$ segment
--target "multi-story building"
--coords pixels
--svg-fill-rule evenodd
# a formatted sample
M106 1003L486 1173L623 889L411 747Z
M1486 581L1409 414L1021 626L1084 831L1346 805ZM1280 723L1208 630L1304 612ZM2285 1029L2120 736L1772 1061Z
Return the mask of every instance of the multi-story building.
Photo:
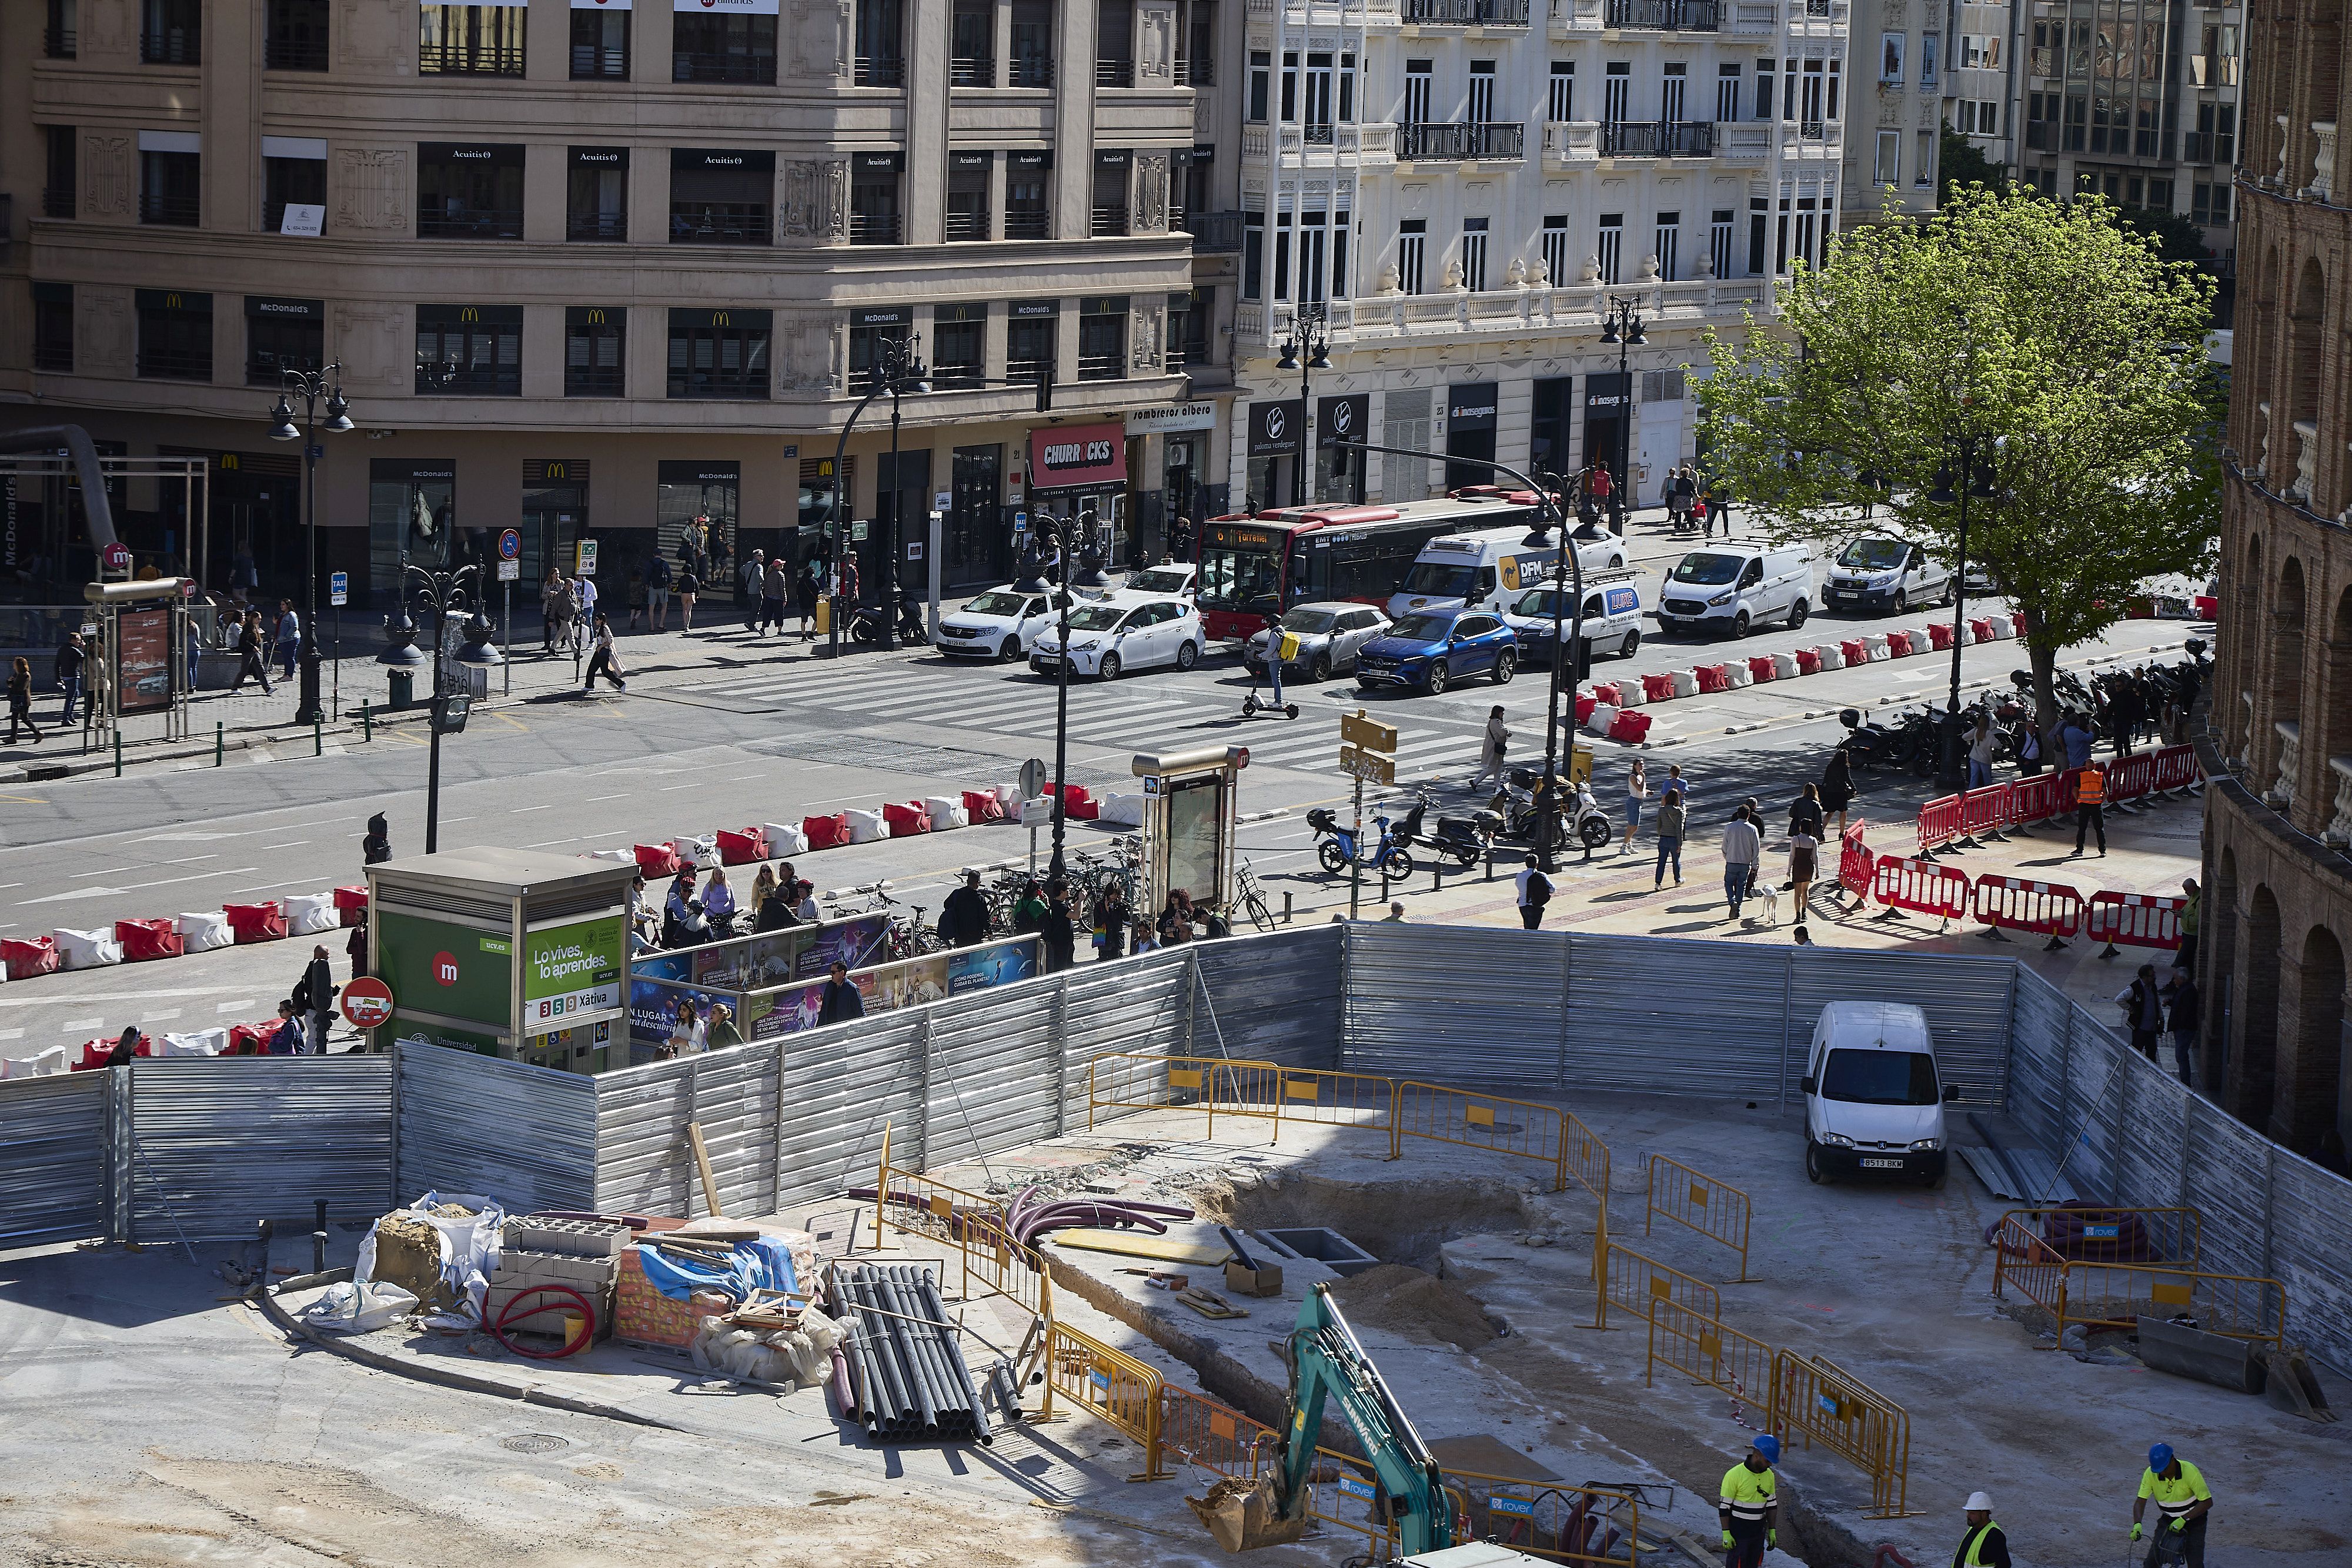
M290 592L301 579L298 448L265 438L282 370L336 361L359 433L322 438L320 563L382 601L405 561L478 560L508 527L521 530L524 591L581 537L598 538L604 591L704 515L732 548L810 553L837 478L855 519L901 517L914 538L943 495L949 582L1000 577L1010 568L1013 516L1091 511L1126 534L1152 507L1164 435L1129 442L1123 417L1176 403L1222 337L1192 280L1184 202L1215 0L540 0L502 5L333 0L28 0L0 9L0 189L16 196L0 259L0 425L79 421L111 452L210 458L210 517L190 517L173 486L128 485L126 537L143 560ZM92 566L56 486L16 486L3 592L76 598ZM895 340L919 335L931 390L868 405L835 474L835 445ZM871 587L885 530L862 528ZM1051 413L1037 413L1037 380L1053 377Z
M1410 499L1491 476L1481 467L1375 455L1355 474L1335 446L1348 427L1391 444L1570 475L1593 462L1630 475L1634 498L1652 503L1669 467L1693 455L1700 330L1771 311L1772 280L1800 256L1820 262L1835 223L1848 97L1846 0L1250 0L1237 70L1220 91L1238 131L1238 159L1217 164L1217 193L1237 196L1229 258L1195 276L1232 279L1238 391L1221 476L1234 498L1286 506L1296 497ZM1642 344L1602 342L1603 319L1621 298L1645 319ZM1290 341L1306 374L1276 364ZM1328 335L1328 367L1312 353Z
M2199 965L2208 1000L2205 1078L2229 1110L2291 1147L2343 1171L2352 1128L2352 1038L2347 1035L2347 945L2352 941L2352 200L2337 129L2352 112L2352 63L2339 10L2256 0L2238 196L2244 276L2235 336L2224 497L2219 649L2206 738L2205 898Z
M2023 117L2017 33L2017 7L2003 0L1948 0L1947 53L1943 68L1944 119L1955 132L1969 139L1989 161L2012 170L2021 167L2018 127Z
M1878 220L1890 209L1907 217L1935 210L1938 203L1938 167L1946 59L1944 14L1927 0L1859 0L1853 17L1857 105L1849 110L1845 127L1843 217L1847 226Z

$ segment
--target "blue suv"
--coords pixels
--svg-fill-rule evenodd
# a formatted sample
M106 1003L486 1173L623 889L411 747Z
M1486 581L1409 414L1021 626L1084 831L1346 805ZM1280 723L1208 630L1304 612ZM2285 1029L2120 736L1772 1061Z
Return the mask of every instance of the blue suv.
M1433 695L1444 692L1454 681L1485 674L1499 685L1511 680L1518 658L1516 634L1497 615L1482 610L1459 608L1411 613L1397 621L1383 635L1366 644L1359 653L1358 685L1366 691L1390 686L1417 687Z

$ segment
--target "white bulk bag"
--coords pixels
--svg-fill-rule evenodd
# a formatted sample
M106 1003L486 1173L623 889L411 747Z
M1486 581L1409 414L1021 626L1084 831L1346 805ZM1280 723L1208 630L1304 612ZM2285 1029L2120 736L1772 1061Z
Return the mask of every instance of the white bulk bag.
M721 865L715 835L698 837L678 837L670 841L670 847L678 859L698 870L706 871L719 869Z
M80 931L60 928L53 934L59 948L63 968L70 970L118 965L123 961L122 946L109 929Z

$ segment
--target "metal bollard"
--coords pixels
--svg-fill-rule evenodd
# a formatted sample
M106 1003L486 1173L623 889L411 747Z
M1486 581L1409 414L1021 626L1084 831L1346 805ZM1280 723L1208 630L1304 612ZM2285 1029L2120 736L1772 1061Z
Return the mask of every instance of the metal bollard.
M326 1257L328 1235L324 1229L312 1231L311 1237L313 1251L312 1274L323 1273L326 1270Z
M1442 892L1444 867L1442 862L1433 859L1432 864L1433 891Z
M373 718L372 704L362 701L361 714L364 741L372 742Z
M113 746L113 776L119 778L122 772L121 738L119 724L112 731Z
M314 717L314 757L323 757L323 739L322 722L319 717Z
M1380 897L1384 906L1391 897L1391 880L1388 868L1385 863L1381 867Z
M216 721L215 731L215 768L223 766L225 758L225 724L221 721Z
M1283 922L1286 925L1293 922L1293 893L1289 890L1286 890L1283 894Z
M258 1277L266 1283L269 1277L271 1247L274 1231L274 1223L269 1218L257 1220L257 1237L259 1258L257 1268Z
M1495 869L1494 851L1491 842L1486 847L1484 858L1485 880L1490 882L1494 880Z
M314 1229L322 1232L328 1228L328 1199L314 1199Z

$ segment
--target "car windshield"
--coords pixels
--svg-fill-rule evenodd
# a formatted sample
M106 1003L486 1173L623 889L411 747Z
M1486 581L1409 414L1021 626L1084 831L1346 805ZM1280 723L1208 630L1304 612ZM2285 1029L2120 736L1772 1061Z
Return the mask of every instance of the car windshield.
M1024 601L1021 595L1002 591L991 591L978 596L968 602L964 608L970 613L991 616L1017 617L1022 613Z
M1874 570L1894 570L1903 563L1907 548L1898 541L1884 538L1861 538L1851 543L1838 558L1838 564L1846 568Z
M1406 615L1389 629L1387 636L1410 641L1429 643L1442 641L1448 635L1454 623L1450 617L1427 614Z
M1283 617L1282 625L1288 632L1311 634L1328 632L1332 629L1336 618L1334 612L1326 610L1302 608L1290 611Z
M1685 557L1675 569L1669 580L1675 582L1704 586L1724 585L1734 581L1743 564L1743 557L1704 553L1694 553Z
M1430 597L1464 598L1468 595L1475 579L1475 566L1439 561L1424 561L1414 564L1402 591L1408 594Z
M1819 1091L1822 1099L1853 1103L1906 1106L1924 1106L1937 1103L1936 1070L1932 1054L1887 1051L1840 1050L1831 1051Z
M1126 586L1132 591L1156 593L1175 594L1182 592L1188 585L1189 574L1183 569L1168 568L1148 570L1130 579Z
M1528 617L1549 617L1553 614L1556 601L1563 616L1572 612L1573 598L1547 590L1534 590L1523 594L1512 608L1512 614Z
M1110 630L1118 626L1128 612L1127 607L1096 603L1087 605L1070 613L1068 623L1072 632L1096 632Z

